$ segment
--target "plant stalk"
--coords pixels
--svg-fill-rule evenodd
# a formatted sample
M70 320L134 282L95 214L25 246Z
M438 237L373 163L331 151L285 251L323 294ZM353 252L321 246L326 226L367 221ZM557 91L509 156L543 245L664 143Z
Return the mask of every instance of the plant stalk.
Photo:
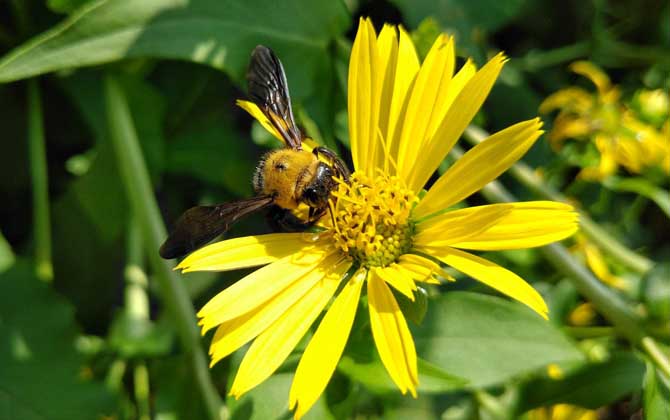
M37 80L32 78L28 83L28 138L31 176L32 184L33 216L33 223L35 247L35 264L37 277L44 281L49 282L53 281L53 271L51 251L51 231L49 207L48 179L42 105L41 97Z
M142 240L146 254L159 286L164 304L172 318L184 351L191 361L194 377L206 407L209 419L220 419L221 400L211 380L206 358L200 344L200 333L195 321L195 312L180 278L172 270L175 264L162 259L158 254L159 245L166 236L166 231L155 198L128 105L123 90L113 76L108 76L105 80L105 97L108 126L111 141L115 151L122 181L131 206L132 212L137 218L142 234Z

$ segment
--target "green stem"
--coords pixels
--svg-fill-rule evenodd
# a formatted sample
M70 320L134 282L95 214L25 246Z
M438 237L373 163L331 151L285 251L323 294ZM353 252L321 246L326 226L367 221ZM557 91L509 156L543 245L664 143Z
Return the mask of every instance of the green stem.
M143 255L141 230L136 218L132 216L129 225L127 243L127 256L125 272L126 283L125 292L125 305L128 315L136 319L149 320L149 301L147 293L148 281L146 274L143 269L142 264Z
M569 335L575 338L580 339L589 338L608 337L613 335L613 328L608 326L601 326L579 327L568 326L562 329Z
M172 318L185 353L190 357L195 380L203 399L210 419L219 419L222 405L220 398L211 380L206 358L200 346L200 333L195 321L195 312L180 278L172 271L174 264L160 258L157 251L166 233L154 195L124 92L114 78L110 76L105 79L105 96L108 127L112 144L115 150L122 182L126 190L133 214L137 217L141 229L144 248L158 283L164 303Z
M641 339L641 346L649 357L658 368L661 371L665 374L667 378L670 378L670 355L664 352L652 337L647 336Z
M149 373L145 361L139 361L134 369L133 375L135 395L135 398L137 402L138 414L138 420L151 420L149 396Z
M147 292L148 280L143 268L143 255L141 229L134 214L130 219L128 230L126 251L127 253L125 273L126 282L125 293L125 308L131 322L149 322L149 300ZM150 403L149 399L150 387L148 370L144 360L138 360L133 369L133 375L135 398L137 408L138 420L150 420Z
M650 337L646 337L641 318L623 298L600 281L580 262L571 255L567 248L557 242L540 248L540 250L555 268L567 276L572 282L578 292L590 300L598 311L611 322L618 334L648 352L649 343L655 343ZM481 193L489 202L509 202L518 201L499 181L493 181L482 188ZM650 354L650 358L663 371L670 369L670 363L667 358L658 357L662 354L659 350L654 355ZM462 155L463 151L459 147L454 147L455 156ZM651 349L658 349L652 345Z
M628 248L604 230L584 212L580 211L580 231L586 235L592 242L606 253L639 274L643 274L653 267L654 262ZM537 195L545 199L564 202L570 202L564 195L544 183L542 179L527 165L522 162L516 162L508 171L514 178ZM464 138L473 144L478 144L490 135L477 126L470 126L465 131Z
M31 175L32 183L33 215L33 223L35 246L36 274L41 280L49 282L53 280L53 271L51 253L51 236L48 187L47 165L41 97L37 80L32 79L28 81L28 137Z
M531 51L524 57L520 61L521 68L526 71L537 71L547 67L553 67L565 63L573 61L579 58L587 56L590 52L592 46L590 41L584 41L571 45L565 46L550 50L544 51L539 51L535 50Z

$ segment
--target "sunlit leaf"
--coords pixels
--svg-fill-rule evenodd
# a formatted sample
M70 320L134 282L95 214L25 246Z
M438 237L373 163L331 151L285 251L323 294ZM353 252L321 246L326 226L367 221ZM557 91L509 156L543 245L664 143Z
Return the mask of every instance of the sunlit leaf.
M429 302L427 314L421 326L412 328L419 356L449 373L469 381L468 386L476 388L497 384L526 372L541 368L551 363L579 360L583 357L574 345L555 326L520 304L495 297L463 292L451 292L443 295L434 301Z

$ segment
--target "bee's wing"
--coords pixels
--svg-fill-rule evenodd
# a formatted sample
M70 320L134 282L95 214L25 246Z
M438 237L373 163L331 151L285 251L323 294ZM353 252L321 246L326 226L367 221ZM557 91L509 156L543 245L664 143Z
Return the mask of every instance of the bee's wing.
M300 150L303 137L294 120L285 73L281 62L269 48L259 45L253 50L247 75L248 87L250 99L257 105L284 139L289 148Z
M160 256L166 259L176 258L186 254L204 245L227 230L233 222L251 213L267 207L273 203L273 198L269 196L259 196L248 199L244 199L212 206L199 206L191 208L182 214L176 223L173 231L164 242L159 251Z

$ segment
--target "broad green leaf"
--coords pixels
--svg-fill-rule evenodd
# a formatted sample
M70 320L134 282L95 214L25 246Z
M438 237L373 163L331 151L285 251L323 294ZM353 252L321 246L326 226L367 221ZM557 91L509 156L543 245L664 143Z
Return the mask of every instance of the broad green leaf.
M85 378L86 369L83 357L75 351L75 345L78 329L73 316L74 309L53 292L50 286L34 277L32 268L26 261L19 261L8 271L0 275L0 377L0 417L10 419L35 420L61 420L97 418L114 414L114 397L100 384Z
M84 6L63 22L12 51L0 61L0 82L9 82L57 70L108 63L127 58L146 57L180 59L206 64L226 71L236 80L241 80L247 67L250 53L257 44L265 44L276 50L286 67L293 94L297 99L317 90L316 69L328 57L326 49L331 39L343 32L349 21L348 13L341 2L315 2L307 0L290 0L279 3L269 0L261 0L241 2L234 0L204 0L191 2L184 0L100 0Z
M464 0L391 0L401 11L410 28L417 28L424 19L431 17L437 20L444 30L457 34L457 46L461 48L465 47L469 49L471 54L476 51L473 47L477 41L481 42L481 32L494 31L507 23L523 10L526 0L510 0L506 1L482 0L476 2Z
M630 393L641 389L644 372L644 364L631 353L625 353L614 356L611 360L601 363L587 364L559 381L546 377L533 380L524 385L519 409L520 413L540 406L564 403L594 409L611 403Z
M338 365L338 370L352 379L362 384L372 392L379 394L395 393L399 391L397 387L392 381L378 357L375 358L370 362L361 363L348 356L344 356L340 361ZM441 393L463 388L467 382L444 371L438 367L419 358L418 362L419 382L418 393Z
M232 123L227 124L216 121L205 121L197 127L184 132L168 145L167 168L169 172L181 175L190 175L212 184L225 186L230 191L240 196L248 196L252 194L251 187L251 180L255 164L260 157L253 156L248 147L250 140L242 137L233 127Z
M651 363L647 363L647 369L644 382L644 418L647 420L666 420L670 418L670 388L668 384L667 379L664 381Z
M230 410L230 420L265 420L290 418L288 407L288 399L289 391L293 377L293 373L279 373L272 376L255 388L242 396L239 400L229 397L226 403ZM307 420L314 420L319 419L332 420L334 416L328 411L323 394L315 405L310 409L304 417Z
M91 3L91 0L47 0L47 7L51 10L57 13L61 13L68 14L74 11L78 8L87 3Z
M496 297L464 292L453 292L444 294L434 301L429 302L427 314L421 326L412 328L418 355L446 372L469 381L468 387L477 388L498 384L521 374L544 367L551 363L580 360L584 358L574 345L552 324L520 304Z

